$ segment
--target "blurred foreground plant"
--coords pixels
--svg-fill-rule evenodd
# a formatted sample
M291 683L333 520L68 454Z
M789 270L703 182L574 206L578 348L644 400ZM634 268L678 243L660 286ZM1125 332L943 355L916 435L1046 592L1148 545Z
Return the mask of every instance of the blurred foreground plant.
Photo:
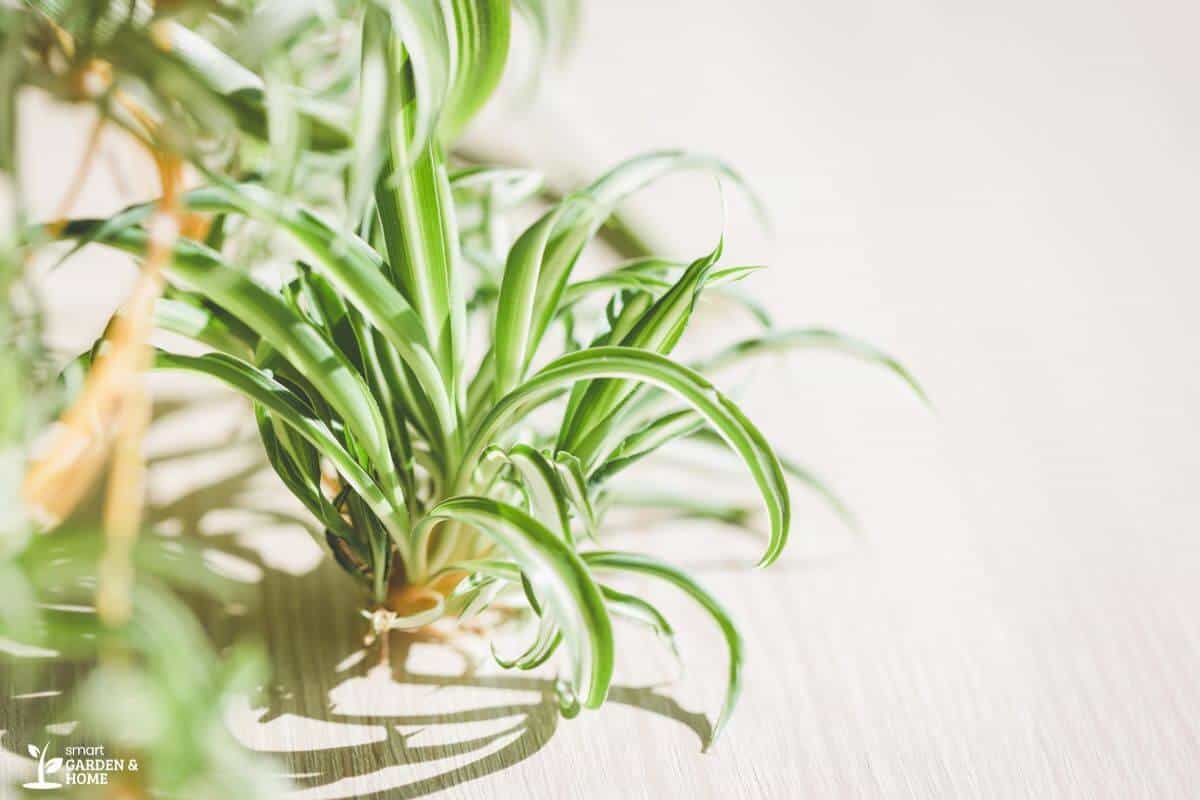
M0 5L0 401L0 588L0 638L95 665L64 709L83 724L79 734L115 753L137 756L143 768L95 791L107 796L227 797L247 790L253 796L274 796L286 788L269 764L249 755L230 737L220 717L226 693L246 691L262 660L243 649L218 658L192 614L158 578L186 588L217 590L195 550L180 549L172 556L156 544L136 543L143 503L141 437L150 412L142 377L149 363L151 314L162 287L159 268L179 231L195 234L199 220L185 216L171 199L180 187L183 164L203 156L204 146L227 132L205 110L221 87L188 88L169 76L179 52L174 35L194 44L198 37L169 18L146 23L152 7L135 3L34 3ZM47 363L29 268L31 252L46 240L27 226L17 135L21 94L32 87L63 101L94 106L97 113L80 166L63 193L58 216L68 214L93 162L105 127L137 143L154 162L163 187L155 238L119 323L110 327L105 358L72 395L56 427L47 431L48 412L64 397L46 377ZM105 506L105 539L90 531L34 534L35 526L53 527L65 518L109 467L111 474ZM5 656L7 668L23 671L38 662ZM37 458L29 458L34 440L42 440Z
M75 687L65 713L82 724L75 733L87 743L104 745L106 757L136 758L139 769L111 773L107 785L67 787L78 796L219 798L280 796L287 787L273 761L248 753L228 732L222 717L231 697L253 691L265 677L265 664L258 648L240 645L219 656L187 606L175 595L179 590L231 601L235 586L202 566L200 549L185 542L143 537L130 555L137 568L130 617L118 626L103 623L91 605L105 542L93 532L82 529L35 537L22 552L0 561L0 584L5 588L5 602L0 610L0 637L93 666Z

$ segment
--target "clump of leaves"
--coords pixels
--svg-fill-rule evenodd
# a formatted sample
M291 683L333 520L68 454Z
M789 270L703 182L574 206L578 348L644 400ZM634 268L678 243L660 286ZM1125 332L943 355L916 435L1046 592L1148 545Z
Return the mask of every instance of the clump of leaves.
M317 209L284 195L272 181L240 180L206 169L208 184L178 198L191 213L213 215L215 236L178 239L166 269L171 287L157 311L160 326L206 345L204 355L158 352L157 368L210 375L252 400L265 450L279 477L324 526L324 540L341 566L363 585L375 631L424 626L448 614L470 617L511 586L541 621L533 644L505 666L529 669L546 662L562 645L572 666L559 698L565 714L603 704L614 672L613 614L642 622L669 640L672 627L652 603L606 585L606 574L646 575L680 588L714 618L728 644L728 686L714 740L734 707L740 687L742 645L736 627L717 600L681 570L645 555L603 549L598 543L611 480L652 452L685 436L721 442L738 456L761 494L770 535L759 565L775 562L787 542L791 510L785 467L764 435L704 374L761 351L799 346L831 346L879 361L907 376L893 361L865 345L827 331L769 331L697 364L671 358L702 295L749 274L751 267L721 267L722 243L686 265L646 256L585 280L572 274L585 250L627 196L674 172L699 169L740 185L736 173L720 161L679 151L656 152L624 162L590 185L553 203L511 243L501 229L506 211L531 199L540 184L530 172L485 166L456 170L446 152L497 84L507 56L511 8L504 0L365 3L359 16L360 56L341 195ZM130 208L106 220L75 220L50 233L145 254L153 204ZM237 222L268 237L285 236L301 254L278 290L251 274L228 227ZM582 342L585 300L609 297L597 328ZM472 349L467 333L475 325L487 332L485 346Z

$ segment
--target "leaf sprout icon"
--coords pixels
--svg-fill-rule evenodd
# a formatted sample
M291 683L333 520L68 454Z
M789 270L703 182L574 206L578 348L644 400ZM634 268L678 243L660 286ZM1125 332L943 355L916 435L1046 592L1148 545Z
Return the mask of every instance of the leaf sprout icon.
M24 787L30 789L52 789L61 787L60 783L46 781L46 775L51 775L59 770L63 764L63 758L57 757L46 761L49 745L48 741L40 751L35 745L29 744L27 749L32 758L38 759L38 781L30 783L25 783Z

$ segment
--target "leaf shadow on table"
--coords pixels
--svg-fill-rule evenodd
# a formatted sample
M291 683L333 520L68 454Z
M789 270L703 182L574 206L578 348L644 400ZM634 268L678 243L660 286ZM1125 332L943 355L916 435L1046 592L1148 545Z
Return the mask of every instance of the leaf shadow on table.
M263 642L272 671L271 681L231 715L231 724L239 738L254 749L273 753L286 763L291 777L302 789L297 796L413 798L443 790L508 769L538 753L557 732L560 718L554 678L535 673L503 672L492 666L487 647L476 637L445 638L396 632L390 636L389 663L381 666L378 645L364 650L367 622L359 615L364 601L357 586L327 557L296 575L270 565L281 550L312 546L305 539L316 527L301 508L277 504L283 491L250 435L249 458L235 459L201 483L160 498L148 510L148 523L198 537L222 553L252 565L257 572L257 604L233 617L224 609L205 605L199 610L209 632L222 644L244 635ZM687 710L658 686L612 686L608 701L673 720L694 732L699 750L712 736L711 722L705 714ZM204 446L186 446L155 455L150 469L167 467L171 461L204 459ZM248 444L245 435L226 437L211 449L227 454ZM278 531L246 543L247 529L258 526Z
M477 656L459 641L444 641L419 634L393 633L388 664L378 664L378 646L364 651L361 640L365 627L353 608L320 602L335 585L343 585L342 576L323 566L309 575L280 586L272 576L264 579L264 607L248 619L266 644L275 671L271 683L249 700L236 729L257 731L248 742L257 749L276 751L290 764L292 780L324 797L412 798L447 789L510 768L539 752L556 733L560 720L553 679L534 675L480 672ZM702 745L712 734L707 716L687 710L655 687L613 686L608 700L678 721L690 729ZM300 626L271 625L281 611L280 602L306 622ZM431 656L437 663L431 668L420 664ZM310 741L309 747L296 747L298 741Z
M278 569L275 556L306 546L315 525L297 505L289 504L249 430L230 422L226 403L206 443L166 435L167 447L153 448L148 460L152 489L146 517L147 528L199 539L213 550L250 568L241 572L257 601L235 609L204 598L187 598L219 647L245 636L263 643L272 672L271 681L230 712L230 725L243 744L278 757L299 789L295 797L413 798L448 789L512 768L542 750L558 730L560 717L554 679L534 673L499 672L491 664L486 647L471 653L462 640L393 632L388 665L379 664L378 647L363 649L366 621L358 614L363 602L358 588L326 557L298 572ZM5 664L0 679L7 700L2 746L16 754L15 743L70 723L68 701L73 687L89 672L89 664L56 659L35 664ZM658 686L613 686L607 701L678 722L696 735L698 749L710 741L712 724L705 714L687 710ZM182 430L195 427L196 402L170 402L157 405L155 425ZM164 492L153 490L155 475L201 472L205 478ZM86 519L99 513L95 496L79 514ZM194 470L188 465L222 461L218 468ZM432 655L435 667L421 666Z

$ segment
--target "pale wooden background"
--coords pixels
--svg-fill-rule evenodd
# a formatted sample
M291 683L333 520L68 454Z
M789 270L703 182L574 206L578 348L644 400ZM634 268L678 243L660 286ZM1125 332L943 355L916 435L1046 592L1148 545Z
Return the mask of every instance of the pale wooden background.
M444 788L444 797L1194 797L1200 794L1200 546L1197 542L1200 378L1196 356L1198 171L1197 6L1179 1L1038 2L644 3L590 3L577 53L532 112L495 111L475 142L587 175L642 148L680 144L729 156L762 191L777 220L774 241L763 238L734 199L729 208L729 262L769 260L773 268L747 284L783 320L834 325L874 339L903 357L927 385L939 412L929 415L887 375L819 355L762 368L746 405L782 448L825 472L853 503L866 533L857 540L814 500L800 496L792 549L771 571L752 573L757 543L711 526L643 528L620 538L695 568L742 623L747 641L747 685L738 714L712 754L699 749L719 697L722 668L716 634L680 601L660 596L678 620L688 661L687 679L668 689L646 689L672 672L655 644L626 631L614 703L572 721L557 721L545 674L510 676L486 668L461 678L464 661L452 648L423 642L397 648L395 680L346 662L362 633L346 583L308 548L293 522L246 511L277 502L270 476L253 476L254 446L231 445L245 410L218 395L164 419L156 442L156 512L168 527L193 528L242 559L228 565L258 586L262 604L239 620L212 620L214 631L262 630L278 672L275 686L229 711L232 727L249 746L282 753L309 797L411 797ZM709 182L681 178L637 202L671 253L693 256L710 246L718 213ZM95 329L123 286L91 255L52 279L63 346ZM78 148L83 126L55 122L37 132L62 144L63 171ZM5 703L6 750L21 753L23 711ZM114 187L100 179L84 198L95 207L113 204ZM709 491L746 490L740 479L711 475L699 484ZM217 444L217 453L173 459L170 452ZM193 414L219 414L220 424L195 424Z

